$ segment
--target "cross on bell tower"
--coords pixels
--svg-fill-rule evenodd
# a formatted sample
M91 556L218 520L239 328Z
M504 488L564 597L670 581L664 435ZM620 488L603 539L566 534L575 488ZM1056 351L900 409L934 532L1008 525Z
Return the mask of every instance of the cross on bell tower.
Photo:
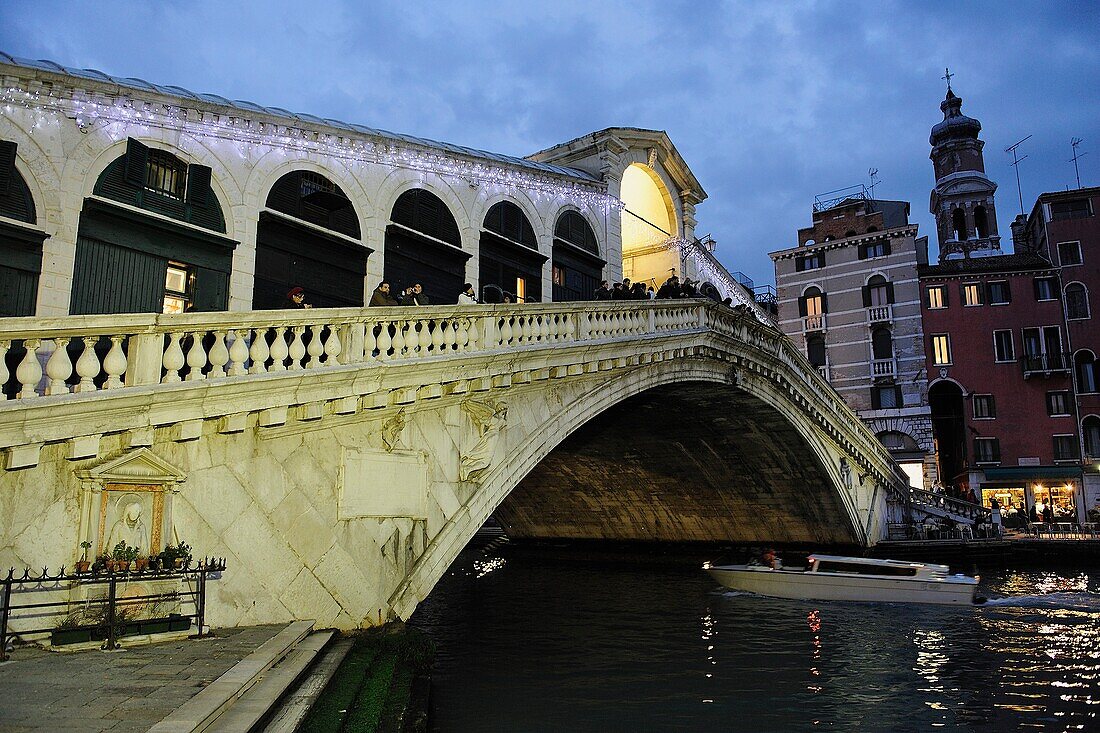
M982 127L979 121L961 113L962 99L952 91L951 78L956 75L946 68L943 78L947 83L947 94L940 106L944 119L933 127L930 134L931 154L936 180L930 199L930 211L936 218L940 261L1000 254L1000 249L994 198L997 185L986 176L983 153L984 142L977 138Z

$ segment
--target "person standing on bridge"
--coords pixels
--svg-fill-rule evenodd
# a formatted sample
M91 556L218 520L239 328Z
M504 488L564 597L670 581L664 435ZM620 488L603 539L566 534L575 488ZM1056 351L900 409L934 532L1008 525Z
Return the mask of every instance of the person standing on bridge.
M608 281L605 280L600 283L600 287L595 290L594 295L594 300L610 300L612 297L612 293Z
M299 286L295 286L287 293L287 297L285 302L283 308L288 309L307 309L312 308L312 305L306 302L306 294L304 288Z
M398 301L391 296L390 289L390 283L386 281L382 281L378 286L373 293L369 303L369 307L382 306L394 306L398 305Z
M478 302L474 288L472 283L465 283L462 291L458 294L457 304L464 305L477 304Z

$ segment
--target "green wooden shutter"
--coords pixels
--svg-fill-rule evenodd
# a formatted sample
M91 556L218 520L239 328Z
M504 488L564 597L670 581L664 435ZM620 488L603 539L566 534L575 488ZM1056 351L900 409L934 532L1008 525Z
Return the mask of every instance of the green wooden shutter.
M895 304L894 284L890 282L886 283L887 302L890 304Z
M133 138L128 138L127 143L125 175L126 182L143 188L146 182L148 157L148 147Z
M70 311L73 315L90 314L160 312L163 307L167 259L85 237L78 237Z
M188 166L185 200L189 204L200 207L205 207L209 201L212 171L210 167L192 164Z
M17 144L13 142L0 140L0 195L6 194L9 190L11 182L15 175L15 161L17 148Z
M807 317L807 307L806 296L801 296L797 298L798 304L798 308L800 317Z
M871 306L871 300L870 285L866 285L861 288L862 295L863 305L866 308Z

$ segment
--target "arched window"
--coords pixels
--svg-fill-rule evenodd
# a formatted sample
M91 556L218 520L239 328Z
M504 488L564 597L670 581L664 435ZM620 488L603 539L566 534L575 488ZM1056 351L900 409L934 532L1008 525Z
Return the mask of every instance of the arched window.
M893 355L892 335L889 329L885 328L877 328L872 333L872 350L873 358L877 360L884 359L891 359Z
M888 282L884 276L876 274L870 278L863 290L864 307L879 307L889 305L894 302L894 296L892 284Z
M800 303L800 315L804 317L809 316L820 316L826 312L826 298L824 293L816 286L810 286L799 299Z
M989 236L989 230L987 213L984 206L979 205L975 207L973 214L976 234L977 238L985 238Z
M431 304L455 303L465 280L465 265L471 254L461 251L461 235L457 222L447 206L439 197L425 189L415 188L404 192L394 204L385 237L384 279L390 283L391 292L401 292L406 288L420 283Z
M1086 319L1090 318L1090 311L1088 299L1088 294L1084 286L1080 283L1071 283L1065 287L1065 306L1068 319Z
M540 302L542 269L547 257L537 252L537 241L534 229L520 207L511 202L503 201L492 206L485 217L479 248L479 281L482 289L492 286L512 295L513 302ZM492 302L491 298L483 296L483 302Z
M857 236L857 232L854 230L849 230L845 233L844 237L847 238Z
M307 302L313 307L361 307L364 303L364 286L367 260L372 251L362 244L359 221L351 202L343 190L327 177L313 171L297 170L282 175L273 185L266 199L266 210L260 212L257 228L257 245L252 306L257 309L282 308L288 304L288 292L295 287L305 288Z
M1086 455L1093 460L1100 459L1100 417L1093 415L1085 417L1082 421L1082 432L1084 439Z
M1080 393L1093 393L1097 392L1098 379L1096 359L1094 355L1091 351L1084 350L1077 352L1074 358L1075 372L1077 379L1077 391Z
M904 433L897 431L886 431L877 436L880 442L890 451L898 451L915 452L921 450L919 445L914 438Z
M957 241L964 241L968 238L965 211L961 208L955 208L952 214L952 228Z
M807 355L808 359L813 366L818 367L822 367L826 365L826 345L824 337L819 334L814 334L807 337L806 341Z
M566 210L559 216L554 229L552 272L553 301L570 301L592 299L600 281L605 261L599 257L599 248L595 234L582 214L574 210Z
M0 222L0 316L34 316L42 259L42 243L47 235L35 229ZM37 224L36 211L29 187L15 165L17 149L16 143L0 140L0 216L33 226Z

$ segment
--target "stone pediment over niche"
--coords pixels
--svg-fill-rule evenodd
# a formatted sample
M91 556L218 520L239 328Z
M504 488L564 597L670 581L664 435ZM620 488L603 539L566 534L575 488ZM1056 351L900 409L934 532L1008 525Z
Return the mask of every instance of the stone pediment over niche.
M158 456L151 449L142 447L128 452L120 456L106 460L92 467L76 472L77 478L93 481L100 484L113 483L136 484L174 484L186 480L186 474L176 467Z

